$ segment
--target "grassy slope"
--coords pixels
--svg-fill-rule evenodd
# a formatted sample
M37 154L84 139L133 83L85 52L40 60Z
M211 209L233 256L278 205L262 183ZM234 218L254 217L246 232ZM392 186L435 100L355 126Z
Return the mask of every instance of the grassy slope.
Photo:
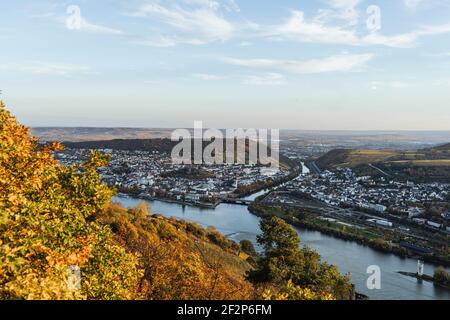
M323 169L333 169L339 167L348 167L353 168L361 173L372 175L380 174L380 172L370 167L370 164L374 165L391 175L401 178L425 181L448 181L450 178L450 144L427 149L406 151L390 150L369 150L359 149L355 150L345 149L339 149L333 150L321 157L316 161L319 167Z

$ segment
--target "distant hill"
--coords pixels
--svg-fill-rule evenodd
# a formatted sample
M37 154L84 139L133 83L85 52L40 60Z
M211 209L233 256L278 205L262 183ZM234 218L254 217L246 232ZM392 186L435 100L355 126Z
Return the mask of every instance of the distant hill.
M446 143L448 144L440 145L435 147L430 149L430 150L445 151L450 152L450 143Z
M349 167L361 174L365 174L374 176L383 175L420 182L450 182L450 144L446 144L430 148L414 150L396 150L340 149L332 150L315 161L321 170L331 170L340 167Z
M173 129L157 129L135 128L90 128L76 127L72 128L56 127L38 127L36 128L32 128L32 134L40 138L41 141L68 141L72 142L97 141L119 139L163 139L170 138Z

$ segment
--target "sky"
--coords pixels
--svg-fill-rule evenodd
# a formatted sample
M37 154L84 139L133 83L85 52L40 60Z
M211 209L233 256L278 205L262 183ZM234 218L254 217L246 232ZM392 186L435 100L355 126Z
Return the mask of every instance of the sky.
M30 126L74 126L172 128L193 127L195 119L203 122L205 128L268 128L318 130L450 130L450 0L283 0L271 1L249 0L16 0L1 2L0 37L0 97L21 122Z

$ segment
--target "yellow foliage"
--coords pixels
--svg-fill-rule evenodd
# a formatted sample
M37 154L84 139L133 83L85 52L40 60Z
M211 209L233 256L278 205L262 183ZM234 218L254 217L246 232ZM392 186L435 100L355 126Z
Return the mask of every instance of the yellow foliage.
M238 252L228 252L221 248L186 231L186 223L158 216L150 217L145 204L133 209L125 209L118 205L113 204L97 217L100 222L110 225L115 232L117 244L118 242L130 251L138 253L140 257L140 266L145 270L139 290L142 298L161 300L192 300L251 299L253 290L252 285L243 277L250 266L239 257Z
M268 300L337 300L331 294L327 293L317 292L311 289L307 288L303 288L299 286L294 285L292 281L289 281L286 286L286 287L279 291L274 293L270 290L266 290L263 294L263 299Z
M107 159L96 153L82 167L63 167L53 158L52 153L62 148L57 142L44 146L39 144L37 139L30 136L29 129L17 123L15 119L0 101L0 299L105 299L124 299L133 298L140 274L137 264L137 256L128 253L122 248L113 243L109 229L89 219L110 202L112 191L100 182L96 169L105 164ZM75 290L68 285L69 267L75 265L81 269L81 289Z

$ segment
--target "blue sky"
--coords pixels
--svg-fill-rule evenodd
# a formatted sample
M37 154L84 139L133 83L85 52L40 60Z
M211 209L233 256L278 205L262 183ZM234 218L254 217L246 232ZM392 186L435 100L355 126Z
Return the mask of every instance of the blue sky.
M0 64L0 87L3 99L23 123L34 126L192 127L194 120L203 120L204 126L217 128L238 127L308 129L387 130L450 130L450 0L291 0L264 1L248 0L99 0L70 1L18 0L1 3L0 38L2 45Z

